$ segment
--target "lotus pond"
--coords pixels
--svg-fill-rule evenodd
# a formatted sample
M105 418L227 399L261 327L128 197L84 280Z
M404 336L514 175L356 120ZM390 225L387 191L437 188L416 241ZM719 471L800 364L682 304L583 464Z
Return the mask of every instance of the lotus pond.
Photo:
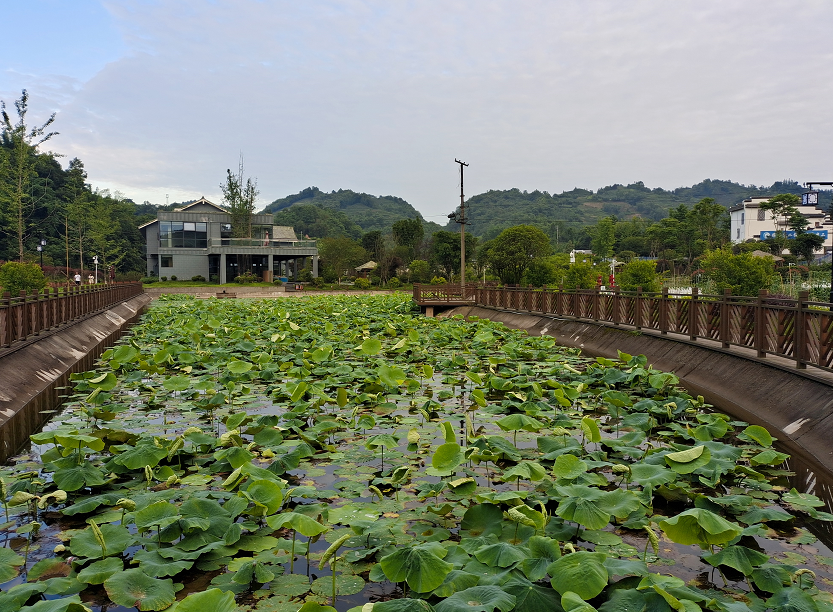
M784 459L766 429L730 419L679 388L675 376L651 369L644 357L621 354L618 360L584 358L547 337L533 337L484 320L421 318L408 297L315 297L286 300L159 300L120 345L103 353L98 369L76 376L66 409L33 439L32 450L1 470L4 519L0 552L0 611L58 612L126 610L308 612L324 610L474 612L821 611L833 611L833 558L806 525L833 519L819 498L790 487Z

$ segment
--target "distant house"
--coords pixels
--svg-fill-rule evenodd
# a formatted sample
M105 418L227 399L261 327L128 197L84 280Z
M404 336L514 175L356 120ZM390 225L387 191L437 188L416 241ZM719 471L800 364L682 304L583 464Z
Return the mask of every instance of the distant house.
M202 198L175 211L158 211L157 219L139 227L146 241L147 275L173 277L184 280L200 275L211 281L222 283L231 282L240 274L250 272L266 280L281 276L297 279L299 271L310 262L313 276L318 276L318 252L315 240L298 240L292 227L273 225L273 214L252 215L252 238L232 238L231 215L224 209Z
M776 221L771 212L761 209L760 205L770 199L766 197L750 197L745 199L739 204L729 208L731 239L733 243L739 243L751 240L765 240L771 237L778 231L782 231L789 237L794 237L794 232L785 226L776 227ZM823 247L825 253L830 251L833 244L833 227L829 216L813 204L801 204L797 208L807 221L807 231L821 235L825 241Z
M371 260L359 266L354 269L357 277L362 278L367 278L370 272L377 267L377 263Z

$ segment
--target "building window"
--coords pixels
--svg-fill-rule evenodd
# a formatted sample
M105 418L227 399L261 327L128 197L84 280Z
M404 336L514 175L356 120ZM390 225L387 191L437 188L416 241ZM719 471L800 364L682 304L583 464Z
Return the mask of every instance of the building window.
M766 217L766 211L762 209L759 209L757 215L757 220L760 221L764 221Z
M740 222L742 226L745 222L745 212L742 212L741 215L741 220Z
M159 230L160 246L170 248L207 248L207 223L180 222L170 221L161 221Z
M160 255L160 266L163 268L173 268L173 257L170 255Z
M740 239L740 228L737 228L736 230L737 232L736 239Z

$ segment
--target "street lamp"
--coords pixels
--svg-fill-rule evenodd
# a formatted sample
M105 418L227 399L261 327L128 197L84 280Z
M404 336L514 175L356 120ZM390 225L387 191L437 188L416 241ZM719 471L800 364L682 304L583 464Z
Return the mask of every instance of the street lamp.
M40 254L40 265L43 270L43 252L47 243L45 239L41 238L39 245L37 246L37 250Z
M99 283L98 282L98 266L99 260L97 255L94 255L93 260L94 260L95 268L95 284Z

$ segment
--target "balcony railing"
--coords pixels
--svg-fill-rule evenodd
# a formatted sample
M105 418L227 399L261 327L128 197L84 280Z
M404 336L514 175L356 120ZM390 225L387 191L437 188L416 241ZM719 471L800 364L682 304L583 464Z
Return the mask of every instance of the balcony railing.
M13 297L6 291L0 299L0 350L9 347L15 342L39 335L42 332L129 299L144 292L140 282L130 282L105 285L91 285L71 286L64 288L46 289L41 293L21 291L19 295Z
M759 358L774 355L794 360L797 368L804 369L809 365L833 372L833 304L809 301L807 292L800 292L798 299L776 299L763 290L757 297L734 296L728 291L721 295L701 295L695 287L690 294L670 294L665 288L661 293L588 290L547 290L527 288L468 286L464 290L458 285L414 285L414 300L421 305L456 304L470 304L498 309L604 322L629 328L656 330L662 335L677 335L693 341L702 339L720 342L722 349L734 346L752 349Z
M317 240L300 240L292 241L258 238L208 238L208 248L225 247L238 247L277 248L315 248L317 244Z

